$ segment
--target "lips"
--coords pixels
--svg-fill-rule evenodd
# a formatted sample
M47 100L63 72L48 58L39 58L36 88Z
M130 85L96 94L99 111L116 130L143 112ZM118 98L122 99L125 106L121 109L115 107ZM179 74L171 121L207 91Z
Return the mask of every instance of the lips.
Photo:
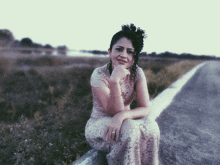
M120 64L121 63L127 63L127 61L121 60L122 59L118 60Z

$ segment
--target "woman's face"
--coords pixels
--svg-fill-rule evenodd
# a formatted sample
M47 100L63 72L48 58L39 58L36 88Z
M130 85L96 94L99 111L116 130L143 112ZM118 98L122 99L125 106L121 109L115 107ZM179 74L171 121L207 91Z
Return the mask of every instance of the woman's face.
M113 45L112 50L108 49L109 56L112 61L112 69L114 69L114 65L118 62L120 65L124 65L127 69L128 68L134 63L134 57L133 59L134 53L135 51L133 46L131 40L130 40L125 37L124 37L120 39Z

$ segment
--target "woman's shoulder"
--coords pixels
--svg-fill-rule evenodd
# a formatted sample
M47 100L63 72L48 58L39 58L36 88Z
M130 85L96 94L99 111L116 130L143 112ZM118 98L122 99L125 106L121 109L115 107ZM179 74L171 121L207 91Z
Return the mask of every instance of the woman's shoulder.
M91 81L90 79L91 86L96 87L103 87L107 85L108 84L107 81L109 77L107 63L106 65L96 68L93 72L91 76Z
M143 72L143 69L137 65L137 72Z
M106 76L108 73L108 64L105 64L105 65L95 68L92 74L93 77L93 75L100 76Z
M142 68L138 66L137 65L136 75L136 79L135 77L136 82L143 80L145 77L146 79L145 74Z

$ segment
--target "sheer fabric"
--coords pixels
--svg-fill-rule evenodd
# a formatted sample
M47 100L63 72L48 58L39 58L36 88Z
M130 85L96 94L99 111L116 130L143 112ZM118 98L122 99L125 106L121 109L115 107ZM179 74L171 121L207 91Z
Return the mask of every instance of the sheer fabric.
M93 91L93 107L92 112L90 118L87 122L85 130L85 135L88 142L95 149L103 151L107 153L106 157L109 165L158 165L158 154L160 134L159 128L156 122L151 119L146 117L138 119L127 119L123 121L120 132L119 140L110 143L106 141L102 138L106 127L110 122L112 117L108 116L105 112ZM143 70L138 66L135 81L134 81L129 78L121 80L120 85L123 99L125 105L130 105L133 100L135 92L134 89L135 85L138 81L142 81L145 77ZM107 64L103 66L95 69L91 77L91 87L109 87L109 80L110 76Z

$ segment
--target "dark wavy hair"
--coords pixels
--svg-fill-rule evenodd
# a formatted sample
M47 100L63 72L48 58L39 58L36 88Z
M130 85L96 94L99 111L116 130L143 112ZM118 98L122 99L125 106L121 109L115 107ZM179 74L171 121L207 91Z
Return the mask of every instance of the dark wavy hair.
M134 80L136 76L137 65L139 57L139 54L143 48L144 44L144 38L146 38L145 33L146 32L138 27L137 29L136 26L134 24L130 24L130 26L128 25L124 25L122 26L122 30L113 35L110 45L110 51L112 51L112 49L113 45L117 43L117 41L124 37L125 37L130 40L131 40L132 44L134 48L135 53L133 57L134 57L134 63L131 68L131 79L133 79ZM112 62L111 60L108 66L110 74L112 73Z

